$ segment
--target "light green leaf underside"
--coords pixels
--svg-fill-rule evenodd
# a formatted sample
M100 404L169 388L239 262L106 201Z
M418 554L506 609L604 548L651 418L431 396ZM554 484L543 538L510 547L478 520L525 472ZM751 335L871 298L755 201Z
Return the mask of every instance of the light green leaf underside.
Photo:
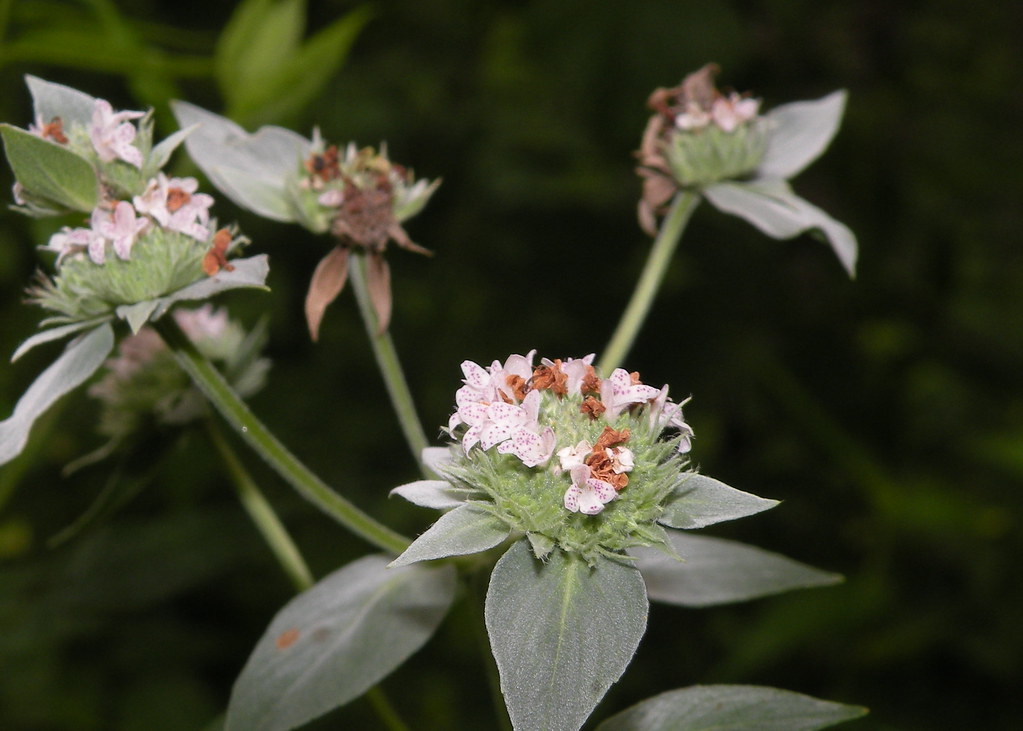
M294 728L358 697L394 670L429 639L450 607L457 581L453 566L387 568L388 556L374 555L357 560L331 574L287 604L271 622L235 684L229 704L226 731L281 731Z
M650 600L690 607L701 607L742 601L795 589L832 585L843 580L840 575L819 570L780 555L734 541L667 531L671 545L684 561L679 561L653 548L637 548L630 551L646 583Z
M710 477L693 473L678 485L666 504L662 515L658 520L661 524L678 529L699 529L715 523L737 519L755 514L776 506L778 501L764 498L738 490Z
M595 731L814 731L860 717L868 713L865 708L825 701L806 695L767 687L740 685L695 686L669 691L647 699L601 723Z
M555 549L546 563L536 560L526 539L514 543L494 567L486 600L485 617L493 653L499 669L502 690L515 731L574 731L582 725L613 683L623 674L645 631L648 605L642 579L635 567L600 557L593 569L579 557Z
M26 445L30 431L35 421L58 399L86 381L100 366L113 347L113 330L106 322L68 344L61 356L40 375L17 402L12 416L0 423L0 465L5 464L19 455Z
M508 537L510 530L507 524L490 513L470 504L464 504L441 516L426 532L416 539L391 565L396 567L422 561L460 555L466 555L487 550L496 546Z

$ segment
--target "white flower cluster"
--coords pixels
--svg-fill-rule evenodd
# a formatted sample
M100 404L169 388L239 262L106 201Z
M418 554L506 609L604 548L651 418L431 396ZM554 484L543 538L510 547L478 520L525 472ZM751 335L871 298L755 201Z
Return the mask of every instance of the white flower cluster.
M626 444L642 406L646 431L656 435L668 427L679 431L678 451L685 454L691 447L692 430L682 419L681 405L668 399L668 386L659 389L642 383L637 375L618 368L607 378L600 378L592 366L593 354L580 359L552 360L544 358L534 367L535 350L526 355L511 355L503 364L495 360L487 369L471 361L462 362L463 385L456 393L457 410L450 417L447 429L459 442L466 456L475 446L485 451L496 447L498 453L515 455L527 468L539 468L569 475L571 482L564 494L564 507L570 511L597 515L628 483L627 474L635 468L635 454ZM594 439L576 439L580 431L598 434Z
M116 255L123 260L128 260L135 241L156 225L170 231L177 231L205 243L210 237L209 224L209 208L215 203L211 195L195 192L199 183L193 178L167 178L161 171L156 178L151 179L142 195L134 196L132 201L118 201L99 206L93 211L89 227L70 228L64 227L52 236L45 248L58 253L58 261L71 254L86 250L92 262L102 265L105 261L107 243L111 244Z

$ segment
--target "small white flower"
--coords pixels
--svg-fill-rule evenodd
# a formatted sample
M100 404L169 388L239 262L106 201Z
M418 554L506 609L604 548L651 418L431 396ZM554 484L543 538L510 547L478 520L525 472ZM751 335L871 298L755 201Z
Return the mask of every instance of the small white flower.
M136 135L136 127L127 121L144 116L144 112L125 111L114 113L109 102L98 98L94 104L90 134L90 138L101 162L111 162L116 159L120 159L141 169L143 161L141 151L132 144Z
M135 196L133 200L137 211L150 216L166 229L186 234L200 241L209 240L210 233L206 225L210 219L208 209L214 204L214 198L206 194L196 193L198 182L195 178L168 178L161 172L157 177L150 180L142 196Z
M105 260L105 239L91 228L76 228L64 227L58 232L53 234L45 248L54 251L58 252L57 265L67 256L85 250L92 261L97 264L103 264Z
M589 515L594 515L599 513L604 509L604 505L617 497L617 493L610 483L591 477L591 470L587 465L583 464L572 467L571 474L573 484L567 489L564 498L564 507L571 512L579 512Z
M115 253L123 260L128 260L137 235L143 231L149 223L148 219L141 217L136 217L136 213L131 204L125 201L118 201L112 214L101 209L94 210L92 217L92 228L102 237L112 242Z
M612 471L617 474L622 474L634 470L634 455L632 451L625 447L605 448L605 453L612 464Z
M606 408L605 417L610 421L616 418L629 406L650 401L658 396L660 390L647 385L633 382L632 377L626 370L619 368L614 370L609 378L604 379L601 385L601 400Z
M585 440L581 440L574 446L570 446L559 450L557 454L559 458L561 470L568 471L580 465L584 464L584 459L592 451L592 446Z

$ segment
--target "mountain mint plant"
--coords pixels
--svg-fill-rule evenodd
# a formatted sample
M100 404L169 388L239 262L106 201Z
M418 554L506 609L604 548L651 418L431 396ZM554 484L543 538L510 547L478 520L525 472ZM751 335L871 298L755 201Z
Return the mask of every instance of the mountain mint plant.
M822 152L836 131L846 98L843 92L761 114L759 99L715 89L709 65L673 89L657 89L640 152L641 224L658 238L639 284L602 358L537 359L535 351L482 365L464 360L443 447L429 447L387 330L391 311L390 272L383 255L388 242L421 254L402 226L425 205L437 186L389 160L386 149L334 146L272 125L250 134L234 122L184 102L173 104L182 130L153 146L151 114L122 110L67 87L28 77L36 114L29 128L0 127L15 178L15 209L32 216L76 215L41 247L55 267L29 290L30 301L50 312L43 329L15 352L74 335L62 355L38 377L0 428L0 465L21 453L33 423L56 400L107 367L88 392L102 402L101 430L116 444L148 421L176 425L208 413L207 402L281 476L315 507L381 551L350 562L317 581L213 419L204 422L253 521L300 593L273 618L235 683L223 725L227 731L285 731L369 693L391 728L402 727L377 685L431 639L457 599L474 600L471 588L486 580L483 623L499 676L493 691L516 731L576 731L630 664L646 629L650 601L699 608L836 582L840 577L751 546L692 533L711 525L757 514L778 504L702 475L690 460L696 441L678 400L619 366L640 327L689 215L702 196L780 239L808 230L822 230L851 274L857 247L850 231L792 193L786 182ZM207 178L235 203L258 215L332 236L332 245L313 275L304 312L314 341L326 309L350 278L388 391L422 477L391 491L415 505L443 512L415 541L391 530L332 489L281 444L240 398L261 386L267 363L258 357L262 330L247 335L219 309L172 309L235 287L262 287L267 257L233 258L246 239L212 217L213 197L199 191L199 181L162 171L172 151L182 142ZM707 727L820 729L862 715L864 710L772 688L735 685L682 688L661 693L603 721L597 731L693 731ZM115 321L125 320L131 331L112 358Z
M153 146L151 113L113 110L109 103L70 88L29 76L26 80L34 102L35 120L26 131L4 123L0 128L5 150L16 178L14 188L15 210L34 217L75 214L88 216L83 225L62 227L41 250L55 256L55 274L42 274L28 292L30 301L50 312L43 331L28 339L14 354L15 359L41 343L77 334L64 353L20 399L12 416L0 424L0 465L20 454L33 423L55 400L89 378L113 346L112 320L125 320L133 333L162 316L180 301L202 300L224 290L242 287L262 287L267 271L266 256L227 261L246 240L230 227L218 228L210 215L213 197L198 192L195 178L169 178L161 171L173 151L189 133L186 129Z

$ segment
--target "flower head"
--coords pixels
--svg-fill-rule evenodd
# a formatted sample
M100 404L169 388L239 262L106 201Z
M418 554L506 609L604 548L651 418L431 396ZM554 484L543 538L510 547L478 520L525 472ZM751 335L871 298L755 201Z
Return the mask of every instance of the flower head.
M185 140L192 157L217 187L239 205L274 220L298 223L312 232L332 234L334 245L315 268L305 300L305 313L311 337L315 341L327 306L339 296L347 281L352 253L365 258L367 288L380 332L387 330L391 313L390 270L383 256L388 243L393 241L401 248L428 256L431 252L412 241L402 224L423 208L440 182L416 179L411 170L390 160L386 148L328 145L316 129L310 139L280 127L266 126L251 134L232 121L187 103L174 102L174 111L182 127L198 126Z
M638 209L641 228L656 236L658 219L678 192L684 190L702 195L723 212L741 216L771 237L783 239L814 230L821 232L851 275L854 270L857 251L856 238L848 228L793 193L787 182L822 153L836 133L844 110L845 92L836 92L819 100L783 105L762 116L759 100L747 94L720 92L713 82L719 68L710 63L685 78L679 86L654 90L647 103L654 113L646 127L639 150L637 171L643 180L643 192Z
M446 428L454 443L447 462L431 466L453 486L505 522L511 530L525 532L536 545L555 545L591 557L657 541L654 527L664 502L684 477L692 429L682 420L681 407L669 399L667 387L656 388L643 383L639 374L618 369L604 379L592 365L593 357L534 360L535 351L483 366L467 360L461 364L463 380L455 395L456 407Z

